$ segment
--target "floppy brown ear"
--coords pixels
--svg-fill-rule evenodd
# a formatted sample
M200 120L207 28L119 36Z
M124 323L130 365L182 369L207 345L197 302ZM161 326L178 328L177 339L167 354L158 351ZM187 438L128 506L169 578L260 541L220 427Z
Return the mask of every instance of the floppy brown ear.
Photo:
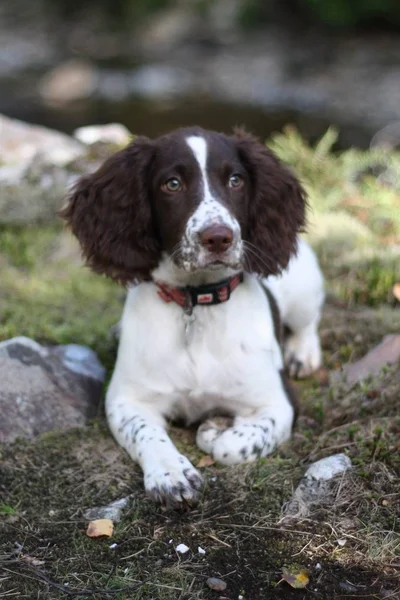
M242 233L243 239L248 242L248 250L246 254L247 267L253 271L264 275L277 274L288 265L290 257L297 252L297 235L305 226L306 194L296 177L278 160L274 153L256 138L241 130L235 130L235 138L240 158L249 175L251 188L248 210L247 222Z
M93 174L81 178L72 189L67 206L61 212L61 216L65 219L80 242L87 264L95 271L106 275L122 283L126 284L136 279L148 278L151 270L157 266L160 256L160 247L153 228L150 202L148 197L147 174L153 154L153 145L149 139L141 137L106 160L104 164Z

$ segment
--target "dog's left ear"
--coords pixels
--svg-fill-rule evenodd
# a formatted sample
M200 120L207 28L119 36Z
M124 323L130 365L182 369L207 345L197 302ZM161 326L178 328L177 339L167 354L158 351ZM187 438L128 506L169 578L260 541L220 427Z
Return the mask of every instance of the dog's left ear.
M246 264L252 271L266 276L279 273L287 266L290 259L297 252L297 234L303 230L305 223L306 193L297 179L277 158L274 153L256 138L242 130L235 130L235 140L240 158L249 175L251 188L247 218L247 223L243 224L242 236L244 240L248 242L249 248L246 254Z

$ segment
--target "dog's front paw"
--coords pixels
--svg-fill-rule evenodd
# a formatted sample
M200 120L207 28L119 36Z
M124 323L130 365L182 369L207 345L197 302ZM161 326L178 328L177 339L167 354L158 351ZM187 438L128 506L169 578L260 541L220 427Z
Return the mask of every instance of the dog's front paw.
M202 486L202 477L185 456L179 455L169 458L165 457L158 460L151 470L146 471L144 479L145 488L148 496L153 500L164 505L168 508L177 508L187 505L192 506L196 505L199 499L199 492Z
M302 334L294 334L289 337L285 344L285 362L289 376L295 378L304 378L309 376L316 371L321 366L322 356L319 338L317 333L313 332L306 335L302 331Z

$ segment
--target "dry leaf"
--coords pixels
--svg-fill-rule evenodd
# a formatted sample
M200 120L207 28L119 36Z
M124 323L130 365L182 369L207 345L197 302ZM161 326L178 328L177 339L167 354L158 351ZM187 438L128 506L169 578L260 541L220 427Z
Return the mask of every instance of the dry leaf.
M210 456L208 455L204 455L200 460L197 465L198 468L200 468L214 465L215 464L215 460Z
M306 587L309 582L309 577L307 572L305 569L294 567L284 567L282 570L282 579L288 583L292 587L296 589L302 589Z
M397 301L398 300L400 303L400 282L394 284L393 290L393 294Z
M88 537L92 537L93 538L105 536L107 537L111 537L113 533L113 522L109 519L100 519L89 522L86 533Z

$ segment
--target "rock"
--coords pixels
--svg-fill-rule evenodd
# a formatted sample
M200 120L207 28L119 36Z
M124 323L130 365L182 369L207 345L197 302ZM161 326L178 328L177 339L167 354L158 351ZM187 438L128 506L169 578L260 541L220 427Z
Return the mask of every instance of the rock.
M128 496L117 500L106 506L100 507L94 507L85 511L83 514L84 518L90 521L94 521L100 519L108 519L116 523L120 521L122 517L123 510L127 508L131 500L131 496Z
M17 224L58 220L58 212L64 202L68 189L80 175L94 170L119 147L126 144L130 138L130 134L122 125L114 124L97 128L87 128L90 132L81 132L81 136L90 141L95 135L105 141L87 145L71 137L49 129L24 123L0 115L0 224Z
M73 136L80 142L87 145L91 145L100 143L109 144L122 147L128 144L132 138L131 132L123 125L119 123L113 123L105 125L98 125L82 127L74 131Z
M90 97L94 92L96 88L98 80L98 74L97 70L91 63L81 60L73 59L67 61L56 67L45 75L39 82L38 90L40 95L47 104L67 104L80 99Z
M66 165L85 156L87 149L76 140L68 136L46 128L23 123L0 115L0 223L30 223L36 220L54 220L66 194L67 188L73 177L73 173L68 171Z
M14 165L20 167L27 167L31 165L33 159L39 154L43 161L52 165L63 166L85 154L86 150L80 143L69 136L47 128L26 123L0 115L0 165Z
M284 506L283 513L283 520L290 518L303 518L308 516L314 506L319 504L328 500L332 489L331 482L338 475L343 474L352 466L351 461L347 455L343 454L336 454L331 456L324 458L312 464L306 471L294 493L291 500Z
M227 588L227 584L222 580L218 578L213 577L209 577L206 582L208 587L213 590L216 591L223 591Z
M310 481L314 480L317 481L328 481L337 475L346 472L351 466L351 459L346 455L342 453L340 454L336 454L322 459L312 464L305 472L304 477L305 478Z
M346 366L343 373L346 382L350 385L357 383L371 376L378 376L383 367L396 364L400 361L400 334L393 334L384 337L383 341L371 350L365 356L355 363Z
M0 378L2 383L0 391L0 442L11 442L18 437L32 438L42 433L54 430L66 430L70 428L84 425L96 414L103 390L105 371L94 352L89 348L72 344L68 345L51 347L42 346L30 338L18 337L0 343Z

